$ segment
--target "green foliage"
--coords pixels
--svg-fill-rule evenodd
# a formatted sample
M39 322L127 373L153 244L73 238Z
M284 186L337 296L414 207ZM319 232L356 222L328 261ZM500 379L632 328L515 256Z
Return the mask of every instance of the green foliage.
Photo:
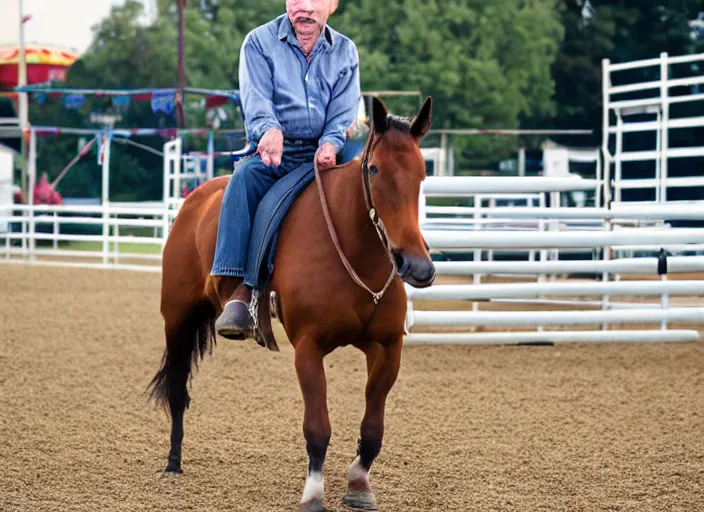
M704 40L695 41L690 38L689 20L695 19L701 7L701 0L677 0L665 2L661 0L591 0L586 8L584 0L560 0L559 5L561 20L565 30L565 38L552 70L556 85L557 115L539 120L539 125L557 128L586 128L595 130L593 138L569 137L557 138L565 144L601 145L602 107L602 84L601 67L603 59L608 58L614 63L658 57L661 52L679 55L704 51ZM644 71L622 73L622 80L630 82L645 81L657 79L658 69L651 68Z
M357 0L342 2L329 24L355 41L360 54L362 90L418 90L435 98L433 128L516 128L520 127L591 128L597 132L593 139L557 139L576 144L599 143L601 120L601 59L607 57L617 61L654 57L664 50L677 55L698 50L689 36L687 21L695 18L700 0L591 0L591 17L585 17L585 0ZM144 22L141 2L129 0L96 26L94 41L84 56L73 66L68 79L68 86L104 88L176 87L177 76L177 13L175 0L159 0L159 17L149 25ZM239 50L247 32L284 12L284 0L191 0L185 10L184 28L187 87L238 89ZM133 147L113 145L111 197L129 200L158 199L161 194L161 159ZM510 136L452 137L458 169L485 167L514 154L518 140ZM77 111L68 111L57 100L42 106L32 104L31 119L35 125L87 126L90 112L111 112L110 99L93 98ZM100 171L93 151L69 173L58 189L65 195L98 196L100 189ZM76 139L68 136L40 142L39 168L54 178L78 151ZM175 127L174 117L153 114L148 103L133 102L117 126ZM206 126L202 98L185 104L187 126ZM417 97L385 100L395 114L413 115L419 106ZM154 138L138 140L160 150L163 140ZM186 140L193 149L205 149L205 140ZM439 139L431 134L426 143L436 145Z
M549 115L554 111L553 94L554 86L550 70L562 37L562 30L555 11L555 1L477 0L472 1L442 0L401 0L382 2L374 0L361 0L347 5L330 23L353 39L359 48L363 89L387 89L418 90L435 98L433 128L517 128L520 116ZM461 150L460 165L494 162L510 154L515 148L515 142L506 137L455 138L454 144ZM411 105L405 114L414 113L415 105Z

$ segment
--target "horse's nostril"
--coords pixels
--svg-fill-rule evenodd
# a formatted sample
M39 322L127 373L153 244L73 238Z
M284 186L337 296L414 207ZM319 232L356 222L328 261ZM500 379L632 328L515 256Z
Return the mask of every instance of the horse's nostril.
M410 268L410 261L406 258L404 256L400 251L393 250L392 253L396 267L398 275L402 278L406 276Z
M399 269L402 267L403 263L403 258L400 253L394 250L393 249L392 253L396 267Z
M397 274L405 281L415 286L428 286L435 280L435 267L432 262L423 258L412 257L399 250L392 250L392 254L396 266Z
M399 253L395 251L391 251L392 256L393 254L394 259L394 263L396 263L396 268L400 268L403 263L403 259Z

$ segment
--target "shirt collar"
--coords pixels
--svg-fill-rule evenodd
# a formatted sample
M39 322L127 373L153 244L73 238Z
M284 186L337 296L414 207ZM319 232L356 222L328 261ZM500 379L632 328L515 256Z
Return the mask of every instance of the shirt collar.
M297 41L293 27L289 19L287 13L281 16L279 25L278 34L279 41L288 40L291 42ZM334 42L334 36L330 27L326 24L323 31L324 39L324 43L329 48L333 46Z

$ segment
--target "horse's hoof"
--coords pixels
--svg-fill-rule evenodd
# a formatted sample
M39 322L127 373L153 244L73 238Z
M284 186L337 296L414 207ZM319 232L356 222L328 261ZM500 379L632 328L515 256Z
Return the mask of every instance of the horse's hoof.
M169 462L164 470L164 473L182 474L183 472L182 468L181 468L180 464Z
M325 509L322 504L319 500L312 500L305 503L302 503L299 505L298 512L325 512Z
M230 301L225 306L222 313L215 322L216 333L225 338L233 340L242 340L253 336L252 321L247 304L242 301Z
M370 492L349 491L343 498L342 501L343 505L347 508L354 511L378 511L378 506L374 494Z

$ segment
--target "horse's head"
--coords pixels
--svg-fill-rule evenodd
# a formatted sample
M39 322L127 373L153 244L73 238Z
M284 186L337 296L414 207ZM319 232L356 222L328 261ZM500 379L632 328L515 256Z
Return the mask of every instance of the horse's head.
M412 120L390 115L381 101L374 97L372 112L372 128L362 158L362 170L368 204L383 222L399 276L406 282L415 287L428 287L434 282L435 269L419 226L419 199L421 183L426 177L425 163L420 150L420 142L429 130L431 122L432 99L429 97L417 115Z

